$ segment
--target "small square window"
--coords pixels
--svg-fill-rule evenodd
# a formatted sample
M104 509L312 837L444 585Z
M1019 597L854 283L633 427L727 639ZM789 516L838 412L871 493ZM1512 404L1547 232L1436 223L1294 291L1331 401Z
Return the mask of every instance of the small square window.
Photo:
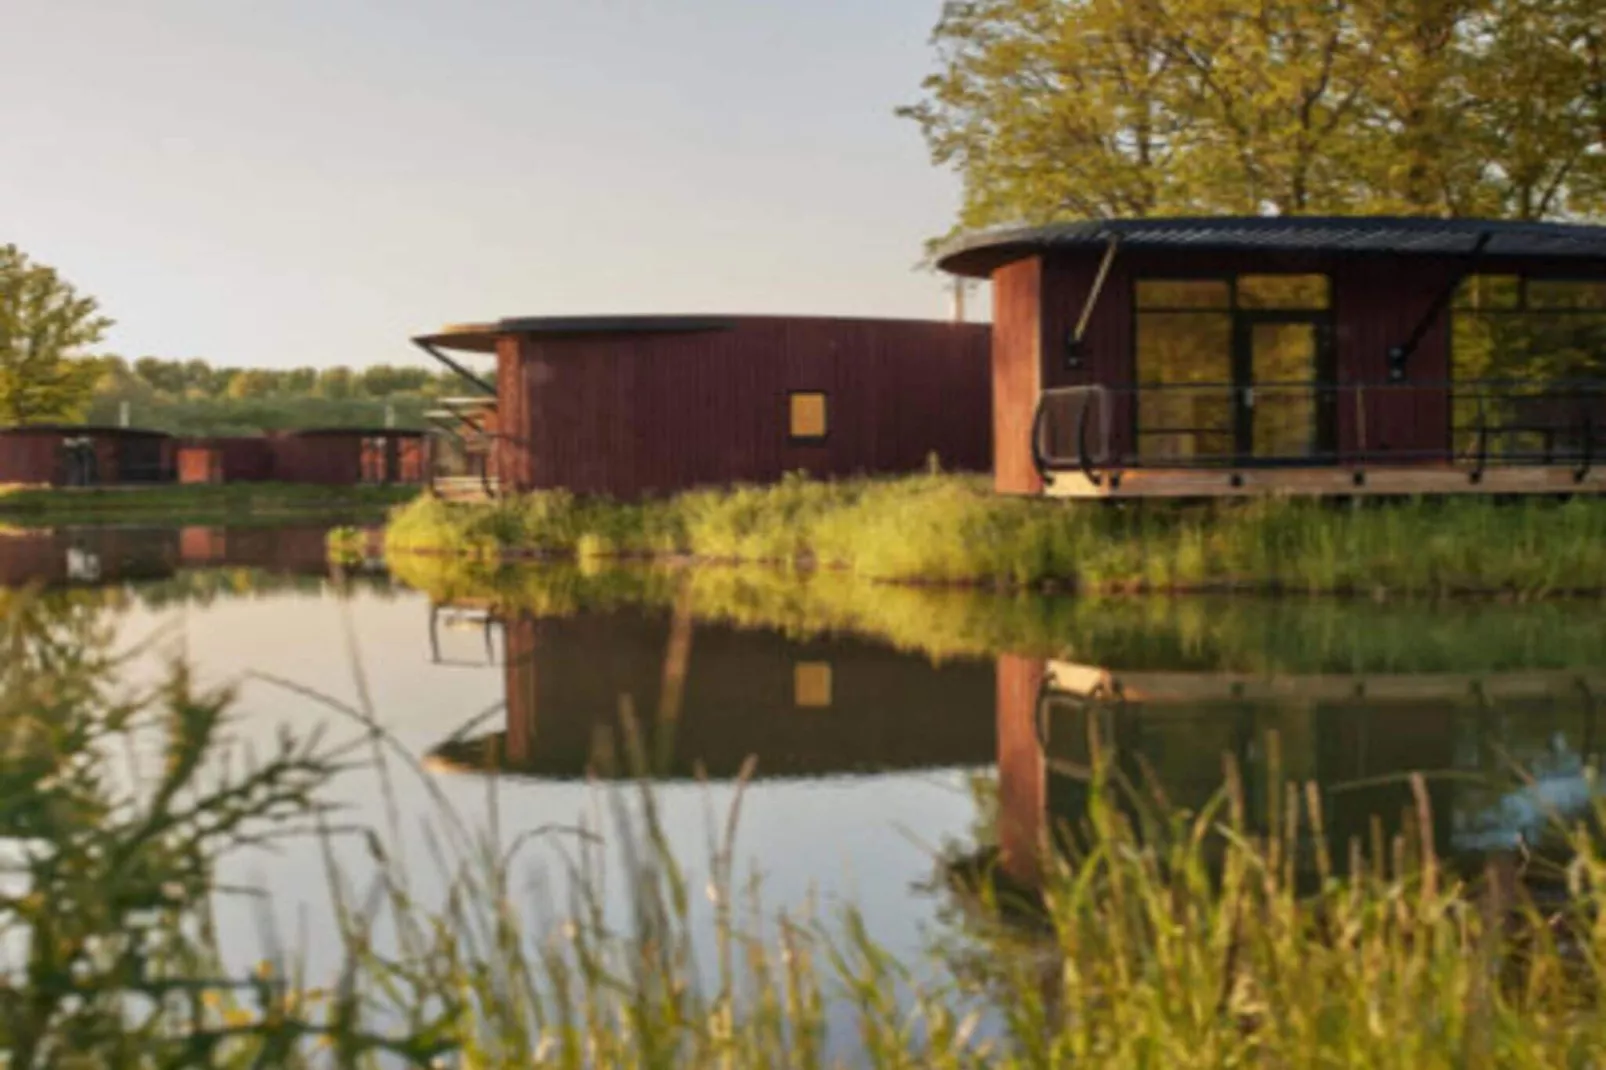
M822 442L827 436L829 427L827 397L823 391L794 391L789 394L789 437L794 442Z
M832 669L830 663L820 662L797 663L794 672L794 702L798 708L829 708L832 703Z

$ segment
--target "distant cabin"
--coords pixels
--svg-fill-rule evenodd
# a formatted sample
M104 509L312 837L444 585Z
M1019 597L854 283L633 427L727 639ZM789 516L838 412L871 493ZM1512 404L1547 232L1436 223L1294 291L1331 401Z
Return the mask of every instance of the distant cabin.
M934 459L947 470L987 471L992 458L988 327L984 324L904 320L741 316L620 316L585 318L524 318L446 328L413 341L464 376L488 403L447 405L434 415L443 436L454 439L468 456L479 456L488 484L512 490L563 489L633 499L701 486L774 481L795 470L822 477L912 472ZM495 385L463 366L461 354L495 355Z

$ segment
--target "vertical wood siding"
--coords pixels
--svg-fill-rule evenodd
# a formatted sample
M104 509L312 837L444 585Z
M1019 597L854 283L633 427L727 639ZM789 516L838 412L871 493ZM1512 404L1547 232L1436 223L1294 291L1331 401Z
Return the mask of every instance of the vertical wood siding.
M994 487L1001 493L1037 493L1042 487L1032 460L1030 434L1041 385L1042 341L1045 329L1043 306L1043 261L1039 258L1030 258L1007 265L993 274L993 327L991 345L992 422Z
M0 433L0 484L55 484L60 482L63 475L60 464L62 435L55 432L5 431Z
M987 470L991 459L987 328L986 324L749 317L733 320L729 328L681 332L632 332L504 339L498 350L500 444L497 455L497 474L515 489L565 487L574 491L631 498L705 485L773 481L796 469L821 477L920 470L932 453L946 470ZM789 392L793 391L822 391L828 398L828 432L822 444L799 444L789 440Z
M361 434L326 434L310 435L286 434L272 438L274 480L284 482L335 485L355 485L361 480Z

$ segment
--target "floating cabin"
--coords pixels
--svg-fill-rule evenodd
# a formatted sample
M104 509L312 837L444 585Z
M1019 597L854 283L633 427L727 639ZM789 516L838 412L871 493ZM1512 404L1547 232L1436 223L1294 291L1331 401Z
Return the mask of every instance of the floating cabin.
M939 266L960 276L992 280L992 382L995 485L1000 492L1086 498L1200 497L1288 494L1600 493L1606 484L1600 453L1606 444L1606 226L1358 217L1145 219L1084 222L981 233L956 240L939 254Z
M88 486L169 482L173 479L174 439L162 432L127 428L66 424L33 424L0 429L0 483L40 486Z
M413 340L496 403L435 413L445 433L489 453L488 489L526 490L556 488L628 499L677 491L696 486L775 481L791 470L824 476L910 472L924 467L933 455L946 470L987 471L991 461L987 325L950 322L786 317L623 316L619 317L505 319L497 323L452 327ZM495 386L461 365L448 351L496 356Z
M268 481L333 485L382 484L421 484L427 480L429 467L426 436L420 431L392 429L325 428L293 431L258 437L212 438L185 441L177 450L177 478L182 483L224 483Z

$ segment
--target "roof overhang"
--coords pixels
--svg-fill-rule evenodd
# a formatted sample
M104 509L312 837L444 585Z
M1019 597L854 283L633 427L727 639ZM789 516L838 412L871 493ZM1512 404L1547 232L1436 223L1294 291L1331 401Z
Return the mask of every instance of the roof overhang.
M1127 250L1297 253L1334 255L1363 254L1466 256L1488 235L1482 258L1595 259L1606 263L1606 225L1408 217L1356 217L1206 217L1094 220L1037 226L1000 228L960 236L940 247L935 260L941 269L959 275L986 279L999 267L1027 257L1060 250L1103 250L1114 240Z
M471 323L446 326L436 332L415 337L415 343L450 350L494 354L498 339L505 336L573 337L592 335L608 335L686 333L731 329L737 321L731 317L684 315L627 315L623 316L511 317L490 323Z

